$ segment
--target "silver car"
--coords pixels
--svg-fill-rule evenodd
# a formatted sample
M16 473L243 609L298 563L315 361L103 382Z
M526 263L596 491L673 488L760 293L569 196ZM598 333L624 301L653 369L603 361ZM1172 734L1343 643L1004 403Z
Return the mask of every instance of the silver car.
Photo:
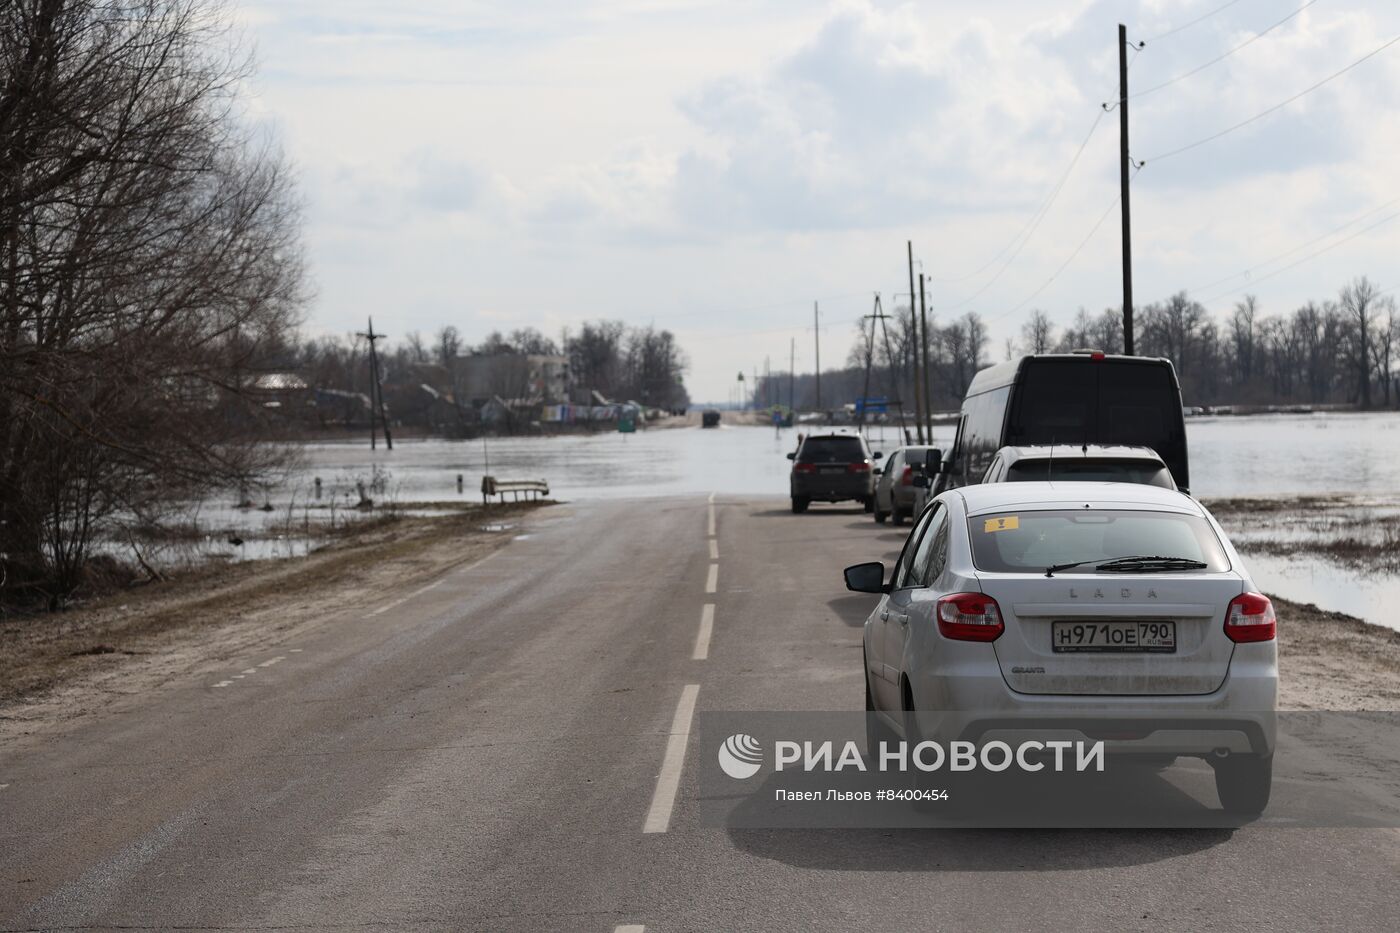
M888 519L896 525L902 524L906 518L916 515L916 496L920 490L915 484L915 476L922 475L927 451L933 448L925 446L911 446L898 449L887 458L879 470L875 485L873 510L875 521L882 524Z
M998 450L981 479L982 483L1041 481L1098 481L1140 483L1170 489L1177 488L1168 468L1160 455L1150 447L1138 446L1085 444L1081 445L1051 445L1007 446Z
M847 568L847 587L883 597L864 625L866 698L872 745L891 732L913 741L977 735L1029 719L1115 724L1107 754L1170 764L1178 755L1205 758L1212 766L1221 803L1233 813L1255 814L1267 805L1271 786L1277 692L1276 624L1272 603L1258 591L1219 524L1201 504L1182 493L1145 485L1115 483L1029 482L973 485L943 492L918 519L888 580L879 562Z

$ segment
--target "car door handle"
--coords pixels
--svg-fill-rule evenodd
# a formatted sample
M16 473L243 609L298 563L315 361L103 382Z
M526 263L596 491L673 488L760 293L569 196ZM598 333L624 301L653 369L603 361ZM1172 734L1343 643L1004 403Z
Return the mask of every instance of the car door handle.
M909 615L901 613L897 615L897 620L901 626L907 626L909 621Z
M882 609L880 616L882 621L888 621L890 613L888 609Z

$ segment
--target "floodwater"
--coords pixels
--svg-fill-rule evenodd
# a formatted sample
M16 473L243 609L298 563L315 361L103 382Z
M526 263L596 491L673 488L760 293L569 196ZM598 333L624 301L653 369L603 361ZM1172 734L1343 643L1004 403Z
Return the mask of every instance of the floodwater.
M634 433L461 440L400 440L393 451L370 451L364 440L302 445L302 466L263 497L273 511L235 510L231 502L203 504L200 524L219 533L226 527L275 544L220 548L233 559L301 551L306 540L314 540L316 523L352 521L370 512L354 510L362 486L380 509L388 503L417 514L422 504L479 502L481 477L547 480L554 499L573 500L719 494L745 496L786 495L789 464L784 455L793 449L801 427L776 431L770 427L723 425L716 429L693 427L644 430ZM1193 494L1206 499L1341 496L1371 500L1377 507L1400 505L1400 413L1337 414L1190 418L1187 423ZM1257 583L1266 591L1395 626L1383 608L1400 598L1400 578L1345 570L1322 557L1250 555L1245 559ZM886 454L899 446L896 427L872 427L871 447ZM933 444L947 448L952 442L953 425L936 427ZM1231 531L1249 537L1247 521ZM322 480L319 500L314 490L317 477Z

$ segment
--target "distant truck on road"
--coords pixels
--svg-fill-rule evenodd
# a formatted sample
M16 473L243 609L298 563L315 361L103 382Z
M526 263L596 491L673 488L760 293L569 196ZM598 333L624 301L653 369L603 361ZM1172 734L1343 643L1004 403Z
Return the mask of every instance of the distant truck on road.
M714 428L719 426L721 419L721 413L716 410L705 410L702 415L702 427L707 428Z

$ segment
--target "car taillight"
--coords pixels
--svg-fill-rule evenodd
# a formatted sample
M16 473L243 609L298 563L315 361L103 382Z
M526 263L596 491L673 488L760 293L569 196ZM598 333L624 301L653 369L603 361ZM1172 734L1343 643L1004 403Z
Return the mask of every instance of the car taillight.
M944 637L957 640L988 642L995 641L1005 630L997 602L987 595L978 593L960 593L939 598L936 607L939 631Z
M847 466L848 472L855 473L869 472L871 468L869 461L850 462Z
M1239 643L1260 642L1274 640L1276 636L1276 616L1270 600L1259 593L1245 593L1233 598L1228 607L1225 622L1225 632L1232 641Z
M797 473L812 473L817 471L814 463L798 462L794 464L793 471Z
M901 485L906 486L912 485L913 470L911 466L905 466L901 478Z

